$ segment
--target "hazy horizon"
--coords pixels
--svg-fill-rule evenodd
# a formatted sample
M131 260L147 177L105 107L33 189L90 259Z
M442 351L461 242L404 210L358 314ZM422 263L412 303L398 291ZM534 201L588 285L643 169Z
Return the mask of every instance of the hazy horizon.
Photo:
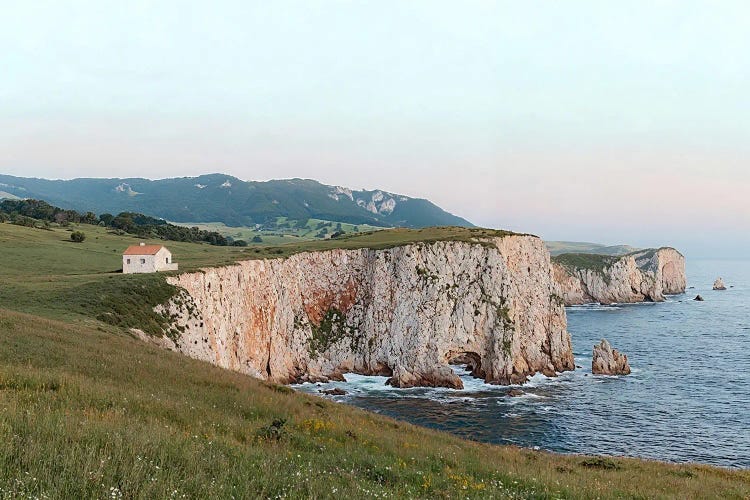
M301 177L353 188L379 189L426 199L476 224L538 234L546 239L649 246L672 245L691 257L744 258L750 241L750 169L745 165L750 147L750 65L747 61L750 39L743 22L750 14L750 5L740 2L519 3L498 1L332 2L186 2L175 5L140 2L29 2L5 7L0 42L4 48L4 78L0 80L0 173L48 178L101 177L182 177L217 172L248 180Z

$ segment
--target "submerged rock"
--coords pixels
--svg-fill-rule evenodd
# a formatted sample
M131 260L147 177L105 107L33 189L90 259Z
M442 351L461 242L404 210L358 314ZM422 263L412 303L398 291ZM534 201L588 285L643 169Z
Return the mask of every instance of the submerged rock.
M602 339L599 345L594 345L592 363L592 371L594 374L615 375L626 375L631 373L631 369L629 365L627 355L620 353L617 349L613 349L605 339Z
M507 396L512 397L516 397L521 396L526 393L522 390L518 389L510 389L506 394Z
M348 393L344 390L339 388L333 388L335 389L321 390L319 392L326 395L340 396L338 395L345 395Z
M704 301L704 298L700 295L698 295L692 300L697 301Z
M726 286L721 277L720 277L714 282L713 286L713 290L726 290Z

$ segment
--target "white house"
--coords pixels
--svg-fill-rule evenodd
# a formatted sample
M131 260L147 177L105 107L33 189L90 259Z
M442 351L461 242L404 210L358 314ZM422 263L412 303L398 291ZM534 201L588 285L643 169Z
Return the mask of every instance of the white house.
M162 271L174 271L178 269L178 264L172 262L172 254L167 248L161 245L146 245L144 242L139 245L134 245L127 248L123 254L123 264L122 268L124 274L139 273L152 273Z

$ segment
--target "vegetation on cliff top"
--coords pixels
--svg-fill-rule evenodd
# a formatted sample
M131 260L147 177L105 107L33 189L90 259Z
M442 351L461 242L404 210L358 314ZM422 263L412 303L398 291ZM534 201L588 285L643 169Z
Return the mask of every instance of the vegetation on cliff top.
M670 247L662 247L658 248L651 248L639 250L616 256L610 255L586 253L566 253L552 256L551 260L561 265L571 271L583 269L592 270L606 277L605 270L623 258L634 257L636 261L636 265L645 271L654 271L651 267L651 259L661 250L676 250Z
M587 269L603 274L605 269L609 267L622 257L617 257L599 254L569 253L552 256L552 261L557 263L568 269Z
M71 243L66 230L45 231L0 223L0 249L5 260L0 268L0 435L0 497L136 497L140 498L191 497L332 497L361 498L370 496L563 498L582 497L694 497L709 493L728 498L744 498L750 491L750 473L693 465L674 465L630 459L597 459L478 444L288 390L142 343L122 328L160 318L138 317L171 292L162 275L119 275L121 249L137 240L93 226L83 244ZM242 249L185 243L169 244L181 266L192 268L225 263L246 256ZM125 316L118 321L100 321L95 318L109 312Z

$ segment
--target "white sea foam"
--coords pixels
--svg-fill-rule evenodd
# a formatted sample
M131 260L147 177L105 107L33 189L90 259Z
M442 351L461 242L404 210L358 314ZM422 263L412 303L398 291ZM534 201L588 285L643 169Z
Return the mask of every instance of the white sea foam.
M588 304L567 306L566 309L570 312L581 312L604 311L616 311L622 308L618 305L607 305L596 303L592 304Z

